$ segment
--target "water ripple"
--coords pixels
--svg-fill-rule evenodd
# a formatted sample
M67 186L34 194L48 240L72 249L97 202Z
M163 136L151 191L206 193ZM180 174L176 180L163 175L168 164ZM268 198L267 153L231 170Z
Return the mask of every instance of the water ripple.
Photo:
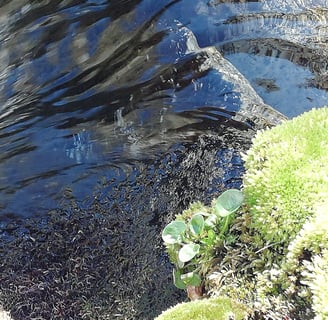
M223 127L236 128L241 131L276 123L284 118L277 110L290 117L312 107L323 105L327 100L327 5L321 1L286 1L195 1L191 4L185 0L169 1L125 1L124 6L118 1L73 1L19 1L3 2L0 9L0 168L1 212L5 214L34 215L33 205L23 208L20 199L44 199L45 211L55 205L50 196L73 184L77 194L87 195L104 173L103 168L139 161L150 161L174 147L216 130L224 135Z

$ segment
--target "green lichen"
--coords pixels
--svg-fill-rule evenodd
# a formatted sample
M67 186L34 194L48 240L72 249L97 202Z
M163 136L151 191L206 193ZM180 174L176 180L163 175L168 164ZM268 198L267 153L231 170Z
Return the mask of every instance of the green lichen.
M246 319L247 315L247 308L241 304L234 301L228 298L220 298L206 299L193 301L185 303L181 303L167 310L160 315L155 320L219 320L228 320L232 319L237 320L241 320Z

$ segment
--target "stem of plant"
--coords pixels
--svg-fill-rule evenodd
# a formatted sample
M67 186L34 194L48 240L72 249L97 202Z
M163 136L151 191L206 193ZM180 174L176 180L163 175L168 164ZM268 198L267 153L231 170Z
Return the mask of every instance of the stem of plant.
M220 237L221 238L227 230L229 225L231 215L229 215L225 217L225 219L223 227L219 235Z

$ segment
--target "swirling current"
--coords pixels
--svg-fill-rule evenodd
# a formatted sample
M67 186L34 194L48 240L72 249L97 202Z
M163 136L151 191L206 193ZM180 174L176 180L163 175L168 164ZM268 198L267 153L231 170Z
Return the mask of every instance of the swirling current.
M165 223L193 201L199 200L208 203L225 188L241 186L243 165L240 154L248 149L256 130L273 125L310 109L328 105L328 5L326 0L269 0L263 1L191 0L102 0L41 0L35 1L13 0L0 2L0 296L0 303L17 319L151 319L184 296L171 285L170 268L161 246L160 233Z

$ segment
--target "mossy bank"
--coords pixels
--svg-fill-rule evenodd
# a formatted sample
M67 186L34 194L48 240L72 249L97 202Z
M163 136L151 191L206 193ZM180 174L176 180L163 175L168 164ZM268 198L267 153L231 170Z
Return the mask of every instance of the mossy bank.
M224 245L214 250L213 263L207 269L203 281L208 297L228 297L234 301L240 301L250 309L253 317L257 319L328 319L328 222L327 218L328 204L328 107L312 110L296 118L287 121L273 128L259 131L253 141L252 147L244 156L246 173L243 178L243 192L246 200L229 227Z

